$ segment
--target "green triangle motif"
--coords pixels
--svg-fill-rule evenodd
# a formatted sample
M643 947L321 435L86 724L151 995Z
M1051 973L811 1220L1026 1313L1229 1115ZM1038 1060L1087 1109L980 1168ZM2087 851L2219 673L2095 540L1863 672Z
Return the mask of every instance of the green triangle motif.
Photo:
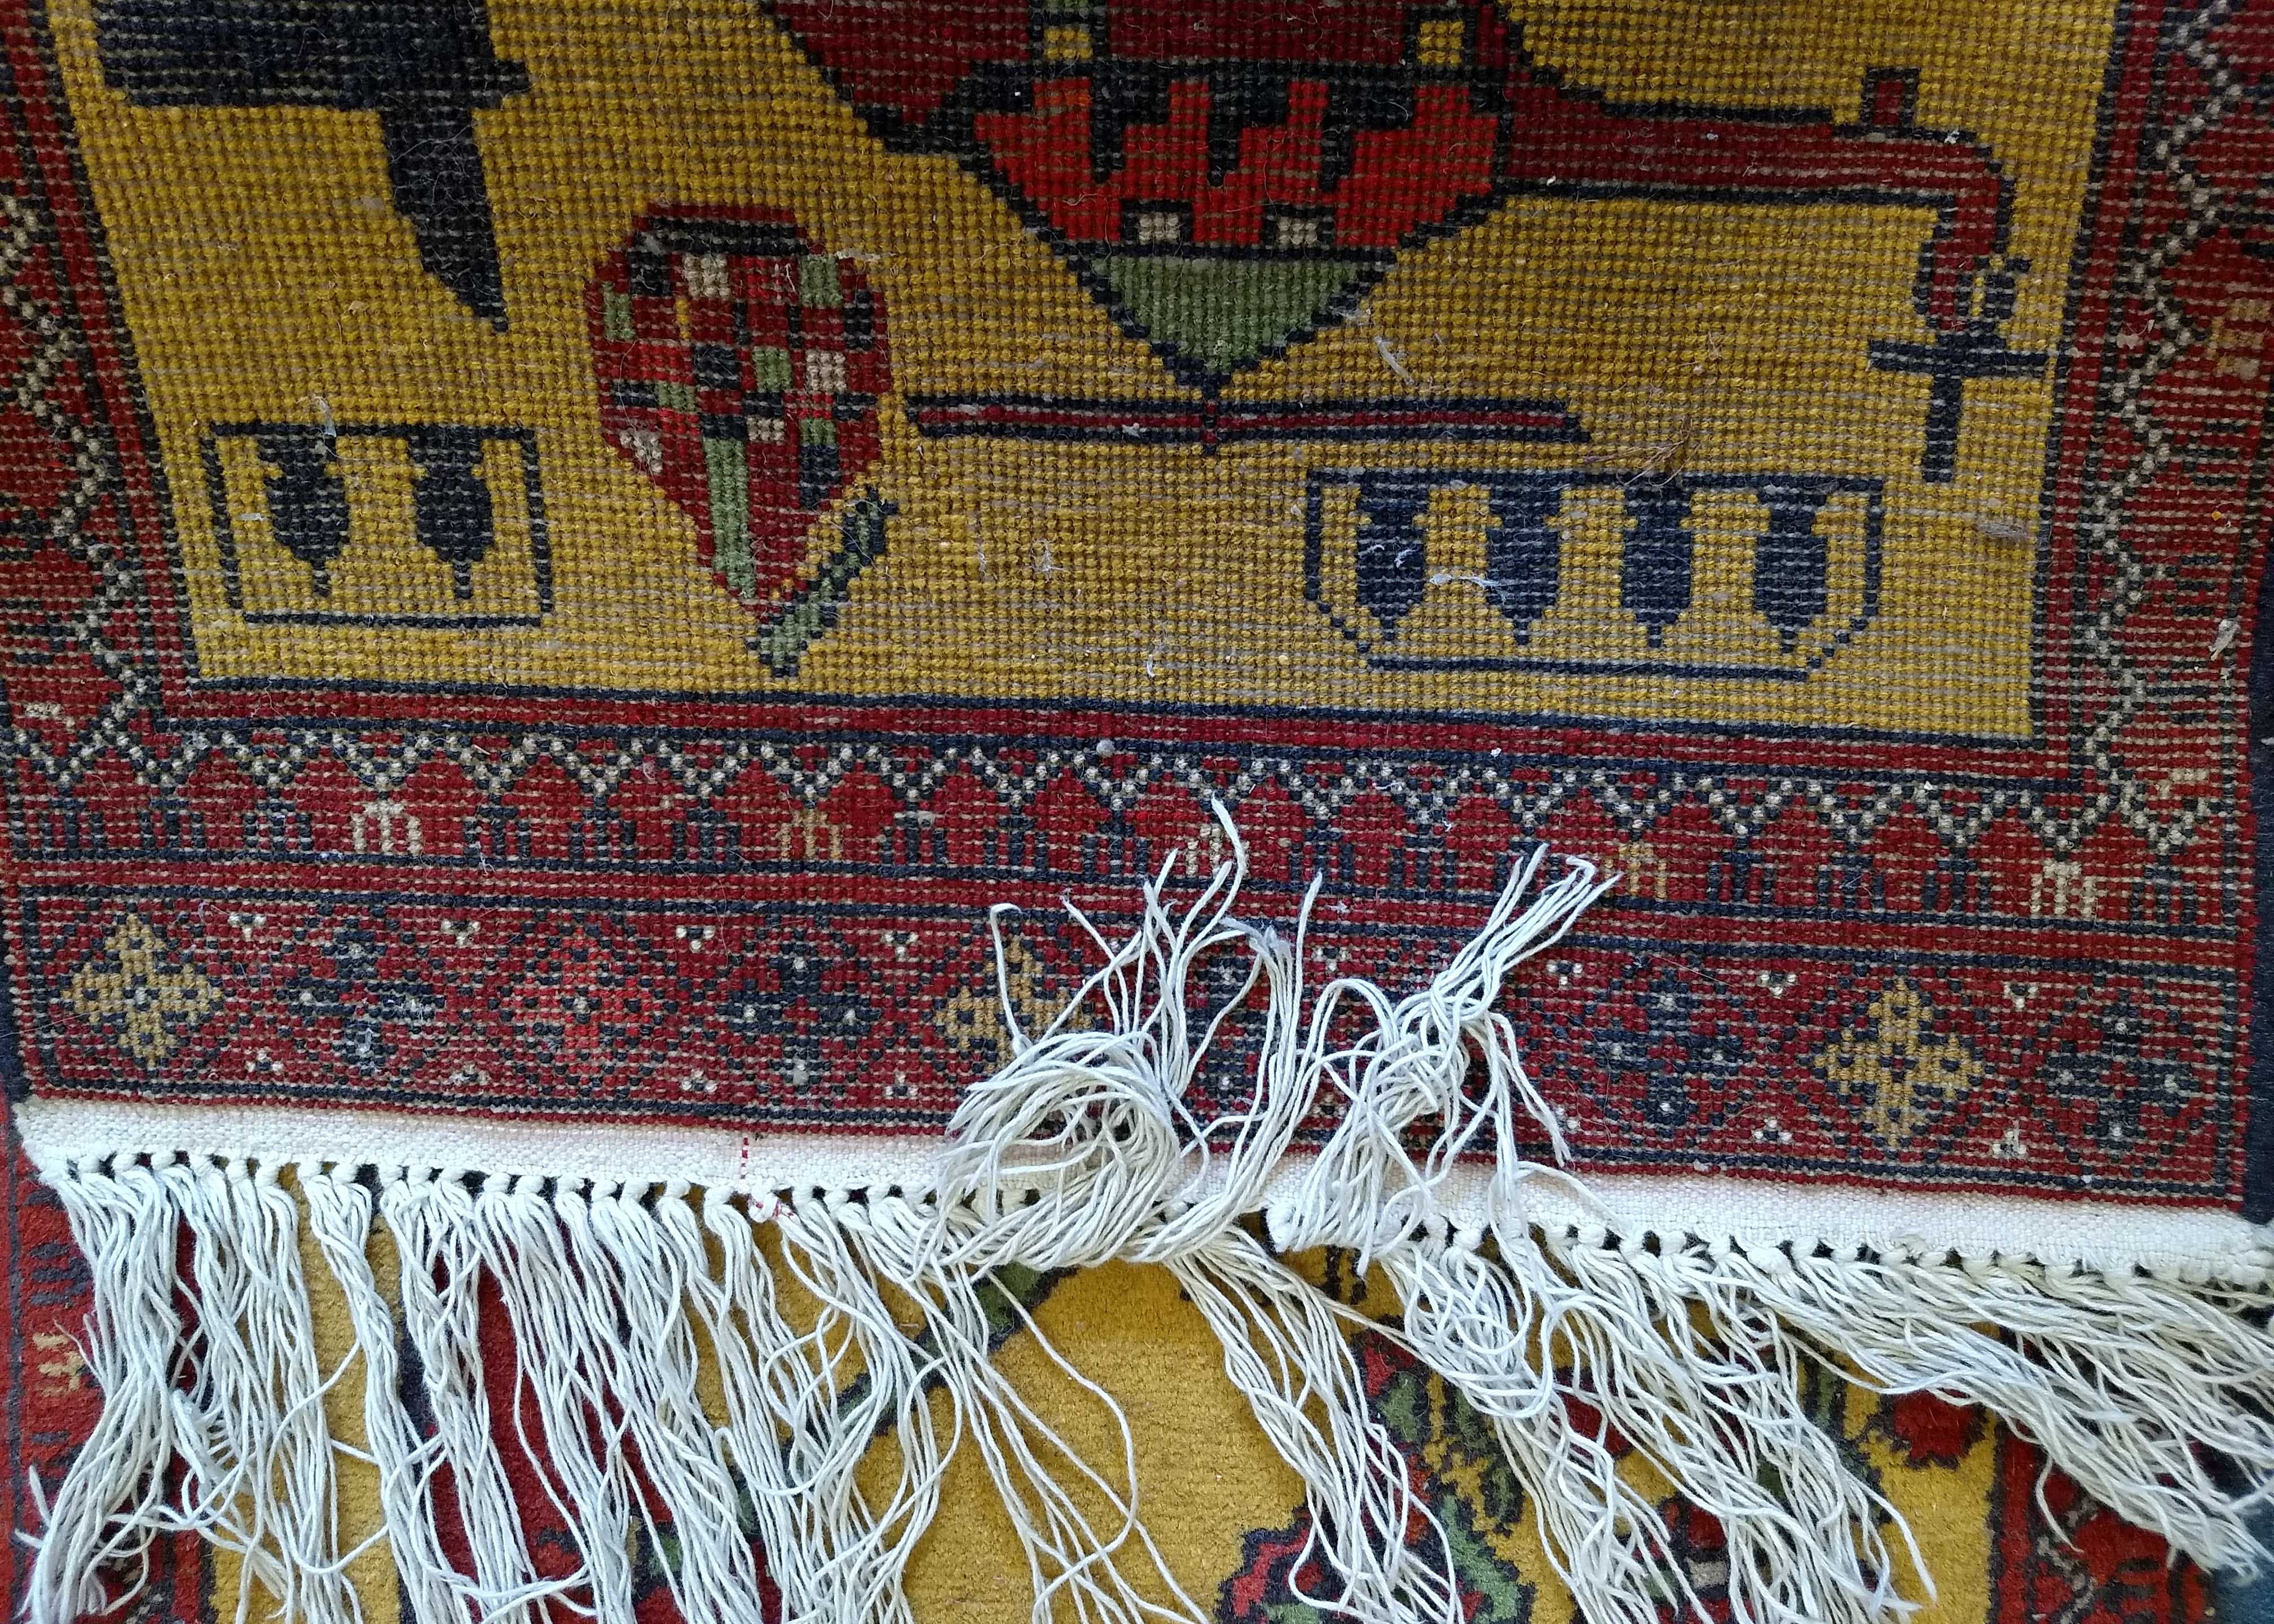
M1188 252L1173 254L1100 253L1090 261L1125 313L1155 342L1173 350L1185 365L1219 380L1248 366L1295 335L1330 324L1329 309L1338 298L1379 267L1374 258L1215 256Z

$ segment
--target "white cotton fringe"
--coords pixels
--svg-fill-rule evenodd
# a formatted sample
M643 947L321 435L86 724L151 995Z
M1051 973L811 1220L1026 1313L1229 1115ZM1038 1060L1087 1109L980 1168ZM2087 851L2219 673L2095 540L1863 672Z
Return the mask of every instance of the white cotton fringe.
M1306 986L1307 897L1291 938L1234 917L1246 855L1236 855L1179 908L1155 881L1134 933L1117 944L1080 914L1104 963L1046 1029L1022 1030L1005 978L1011 1060L962 1101L927 1192L689 1191L412 1168L123 1154L46 1165L93 1271L85 1356L106 1397L94 1432L43 1499L27 1605L31 1624L62 1624L116 1607L146 1575L153 1539L190 1530L230 1550L285 1616L329 1624L361 1619L338 1513L338 1457L372 1467L405 1607L418 1624L535 1623L546 1599L628 1624L644 1553L689 1624L760 1624L762 1570L796 1624L907 1624L904 1575L957 1449L976 1449L1026 1555L1037 1620L1204 1620L1145 1528L1130 1430L1111 1397L1051 1348L995 1270L1070 1270L1116 1259L1167 1267L1223 1342L1224 1371L1306 1489L1321 1607L1371 1624L1465 1624L1449 1545L1398 1447L1369 1407L1350 1334L1369 1322L1284 1265L1244 1221L1261 1212L1277 1248L1347 1247L1394 1286L1403 1317L1381 1327L1487 1417L1585 1617L1655 1624L1667 1598L1705 1617L1660 1507L1616 1457L1612 1431L1727 1533L1730 1612L1761 1624L1898 1618L1919 1554L1896 1510L1853 1472L1797 1395L1804 1361L1886 1393L1928 1392L1992 1409L2102 1502L2205 1564L2250 1569L2263 1555L2246 1522L2274 1482L2274 1350L2264 1253L2204 1279L2056 1268L2008 1258L1841 1251L1534 1222L1528 1198L1552 1179L1563 1211L1585 1189L1519 1150L1520 1126L1563 1145L1495 1000L1518 963L1557 942L1607 884L1579 861L1533 894L1545 853L1521 864L1480 931L1427 986L1400 999L1352 978ZM1005 1320L1113 1424L1114 1459L1084 1460L990 1357ZM360 1366L361 1443L333 1437L325 1402L351 1374L320 1367L301 1258L304 1233L344 1297ZM1227 1003L1200 1004L1197 971L1224 952L1246 954L1246 981ZM1235 1009L1261 1026L1249 1075L1229 1076L1220 1034ZM574 1560L537 1562L523 1529L527 1511L569 1530ZM1483 1208L1451 1201L1457 1165L1494 1169ZM374 1266L374 1227L392 1237L392 1292ZM1333 1124L1322 1145L1296 1146L1312 1120Z

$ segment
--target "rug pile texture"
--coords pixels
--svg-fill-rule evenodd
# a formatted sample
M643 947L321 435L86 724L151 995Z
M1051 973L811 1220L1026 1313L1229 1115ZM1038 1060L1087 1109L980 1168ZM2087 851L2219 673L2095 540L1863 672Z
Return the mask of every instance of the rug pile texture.
M2195 1620L2256 1573L2274 1454L2274 1015L2259 893L2274 780L2274 643L2263 628L2274 349L2274 10L2238 0L0 0L0 923L9 1128L6 1573L27 1617L729 1624L1052 1618L1103 1624Z

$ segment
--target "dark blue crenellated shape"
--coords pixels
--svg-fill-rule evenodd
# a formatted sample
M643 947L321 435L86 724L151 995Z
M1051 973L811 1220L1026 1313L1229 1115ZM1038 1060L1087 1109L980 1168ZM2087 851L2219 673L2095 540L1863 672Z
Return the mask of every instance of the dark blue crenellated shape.
M1492 518L1485 536L1487 601L1510 621L1519 645L1529 642L1531 626L1552 610L1559 588L1562 536L1550 522L1561 510L1563 486L1554 479L1532 478L1495 483L1488 489Z
M1425 473L1367 478L1360 482L1359 501L1359 527L1355 545L1356 590L1359 603L1381 626L1386 637L1394 635L1397 622L1419 605L1427 586L1427 548L1419 523L1427 508L1434 479Z
M492 495L479 471L489 437L481 429L436 427L404 437L414 471L414 516L418 539L446 564L452 573L454 595L461 602L472 600L472 570L484 560L494 541L494 518Z
M1778 480L1759 485L1755 494L1768 510L1768 524L1755 544L1753 607L1779 635L1784 652L1794 650L1799 635L1825 613L1828 600L1829 551L1827 541L1817 532L1818 518L1832 488L1825 480Z
M1678 622L1690 606L1693 587L1694 538L1689 527L1691 492L1687 484L1669 482L1630 485L1625 492L1625 505L1632 523L1625 537L1621 580L1621 606L1644 626L1650 647L1660 647L1667 630Z
M351 539L347 494L335 438L312 425L286 425L261 429L255 440L264 470L269 522L278 544L309 569L312 593L320 599L330 593L330 568Z

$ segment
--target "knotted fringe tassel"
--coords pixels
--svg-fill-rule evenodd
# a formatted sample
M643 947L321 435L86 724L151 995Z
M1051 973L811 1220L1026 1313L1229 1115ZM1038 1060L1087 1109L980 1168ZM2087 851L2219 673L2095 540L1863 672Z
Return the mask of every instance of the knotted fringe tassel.
M394 1318L367 1257L376 1201L371 1188L313 1163L295 1169L312 1232L341 1289L365 1366L363 1412L366 1449L378 1471L385 1518L403 1587L403 1600L415 1624L472 1624L464 1592L440 1550L430 1481L443 1447L440 1434L433 1446L422 1442L401 1400L402 1372ZM433 1276L430 1268L423 1276L431 1291Z
M81 1177L76 1169L51 1180L91 1271L94 1304L79 1347L105 1400L91 1435L72 1462L48 1511L27 1592L27 1614L41 1624L109 1612L124 1598L108 1582L131 1571L124 1595L132 1595L147 1578L149 1545L167 1527L164 1471L174 1452L174 1387L184 1335L173 1297L179 1221L167 1192L152 1169L130 1163L109 1174Z
M433 1434L415 1482L406 1482L408 1465L388 1474L382 1501L397 1568L415 1604L440 1605L444 1620L462 1617L464 1601L473 1601L486 1618L516 1615L516 1603L540 1594L502 1460L497 1452L479 1344L479 1231L474 1221L474 1199L462 1174L398 1171L381 1184L378 1205L398 1250L402 1324L408 1343L417 1356ZM470 1551L475 1574L470 1583L442 1560L433 1473L446 1466L459 1530ZM373 1402L395 1410L389 1425L416 1432L395 1387L380 1387L381 1359L357 1325Z
M1134 934L1116 945L1083 917L1104 963L1048 1028L1024 1032L1003 983L1011 1059L962 1101L925 1192L743 1192L183 1156L61 1159L45 1166L92 1267L95 1301L84 1346L106 1408L47 1507L28 1590L31 1624L108 1611L143 1576L154 1538L189 1529L230 1548L289 1616L334 1624L360 1618L335 1511L335 1455L371 1463L407 1610L418 1624L534 1623L546 1598L631 1624L636 1548L644 1540L689 1624L760 1624L760 1565L798 1624L911 1624L903 1577L957 1448L976 1448L1028 1558L1037 1620L1204 1621L1144 1528L1130 1431L1111 1397L1053 1350L996 1272L1071 1270L1118 1259L1169 1267L1223 1343L1224 1370L1306 1487L1321 1608L1374 1624L1464 1624L1449 1542L1366 1393L1349 1333L1362 1325L1402 1342L1488 1419L1584 1614L1653 1624L1668 1596L1705 1618L1658 1507L1619 1465L1621 1439L1727 1534L1729 1612L1756 1624L1831 1624L1900 1617L1899 1563L1919 1556L1894 1508L1849 1470L1797 1393L1809 1367L1889 1393L1931 1392L1992 1409L2102 1501L2204 1563L2248 1568L2262 1554L2244 1522L2274 1480L2274 1354L2265 1253L2197 1281L2088 1273L2004 1258L1847 1252L1536 1223L1526 1198L1550 1179L1590 1207L1576 1181L1522 1154L1519 1123L1564 1147L1494 1001L1515 966L1556 942L1606 886L1580 862L1522 906L1545 855L1521 865L1481 931L1428 986L1400 1000L1349 978L1306 989L1306 896L1291 940L1233 916L1246 856L1237 853L1179 913L1154 882ZM1006 1313L1067 1384L1110 1417L1119 1460L1082 1460L990 1357ZM302 1220L344 1297L363 1367L361 1449L329 1436L323 1400L350 1372L320 1369L298 1244ZM1291 1270L1242 1222L1260 1211L1280 1248L1349 1247L1397 1291L1403 1321L1376 1326ZM1252 1074L1236 1082L1209 1058L1227 1019L1261 997ZM522 1528L534 1492L570 1532L575 1570L535 1560ZM1247 981L1225 1004L1196 1011L1192 982L1205 959L1246 951ZM376 1218L400 1259L392 1302L371 1262ZM1321 1111L1335 1125L1316 1154L1294 1148L1299 1129ZM510 1339L510 1383L484 1357ZM1484 1200L1457 1195L1490 1168ZM483 1324L491 1291L510 1327Z

